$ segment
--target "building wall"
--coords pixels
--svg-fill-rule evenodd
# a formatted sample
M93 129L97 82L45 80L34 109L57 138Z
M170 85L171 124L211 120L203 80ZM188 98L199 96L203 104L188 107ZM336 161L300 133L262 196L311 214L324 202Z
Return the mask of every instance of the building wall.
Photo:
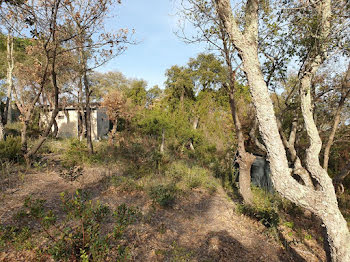
M91 110L91 134L92 140L98 140L97 125L97 110Z
M100 109L97 109L97 134L99 138L103 138L108 135L109 129L109 119L106 113L106 109L102 108L98 108Z
M59 111L58 116L57 114L56 120L58 127L58 137L65 138L74 137L78 137L78 112L74 110L68 110L64 111Z
M57 136L61 138L78 138L78 119L79 115L77 110L70 109L63 111L59 111L58 116L57 114L56 120L58 127L58 132ZM108 134L109 130L109 120L106 114L105 109L91 109L91 132L92 140L98 140L102 138ZM51 116L51 112L41 116L41 122L47 124L49 121Z

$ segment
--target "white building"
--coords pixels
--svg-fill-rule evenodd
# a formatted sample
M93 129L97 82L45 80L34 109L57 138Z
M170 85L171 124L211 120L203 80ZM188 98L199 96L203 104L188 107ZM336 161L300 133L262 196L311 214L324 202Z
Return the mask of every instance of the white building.
M65 107L64 109L60 110L56 117L57 127L58 125L58 130L57 137L66 138L78 137L80 129L78 119L83 116L79 115L79 110L75 107ZM92 140L99 140L108 135L110 125L108 117L104 108L92 107L91 110L91 130ZM47 114L43 114L41 117L42 121L47 123L50 118L51 112Z

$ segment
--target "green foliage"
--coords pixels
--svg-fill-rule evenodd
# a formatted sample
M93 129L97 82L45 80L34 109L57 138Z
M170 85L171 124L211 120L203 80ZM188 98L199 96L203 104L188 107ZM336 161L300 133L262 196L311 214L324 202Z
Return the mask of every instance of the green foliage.
M44 246L41 246L39 253L51 255L56 261L67 261L74 257L76 261L104 261L108 258L117 261L127 261L129 256L127 247L121 242L124 233L128 226L140 220L142 216L141 212L137 208L129 207L125 204L118 206L116 210L112 213L109 207L98 202L94 203L90 200L88 195L82 191L78 190L73 196L69 196L65 193L61 194L62 207L64 212L64 217L59 221L52 210L47 210L44 206L46 200L34 199L31 197L27 197L22 208L15 216L19 226L9 226L0 228L0 244L3 249L9 244L14 245L21 249L31 249L35 243L30 242L32 235L38 233L38 230L33 228L33 223L39 225L44 235L47 239ZM113 221L114 225L114 229L111 233L106 233L102 226L106 221ZM113 256L109 253L113 249Z
M112 185L118 188L119 191L124 192L131 192L140 190L144 189L135 181L135 178L125 176L115 175L111 177L111 182L110 180L111 185Z
M130 98L134 105L141 106L143 106L142 107L146 105L147 93L146 89L147 83L146 81L142 80L134 80L131 82L131 86L126 92L127 97Z
M21 157L21 138L19 137L15 137L9 136L5 139L7 140L0 141L0 158L1 160L14 161L19 161L19 160Z
M152 186L149 191L149 195L153 202L158 204L163 207L172 207L174 204L176 199L176 195L178 190L173 182L169 184L165 185L159 184L161 185Z
M280 221L280 218L278 212L278 207L280 203L280 199L278 197L271 194L267 192L262 189L257 188L253 188L254 197L254 201L253 205L243 205L241 204L237 206L237 211L240 213L248 216L258 220L265 226L269 228L272 227L277 227Z
M211 194L215 193L217 189L217 182L209 170L196 166L191 166L193 167L187 165L183 162L175 162L170 165L165 173L166 176L170 178L173 183L176 183L179 188L185 191L185 190L197 188L201 188L205 189Z
M5 133L9 136L20 136L21 134L22 123L20 122L14 122L10 123L6 123L8 124L5 126Z
M114 211L113 215L115 218L119 226L124 226L124 227L134 223L140 220L142 216L142 215L139 209L134 207L128 207L125 203L120 205L119 205L115 211Z
M32 232L29 227L26 226L19 228L15 226L2 226L1 224L0 229L0 250L5 250L6 248L9 244L14 246L17 250L28 249L29 249L33 248L33 244L31 240Z
M288 221L284 223L285 226L292 229L294 228L294 222L293 221L289 222Z
M227 80L228 71L224 67L222 62L216 58L214 54L210 54L200 53L195 59L191 58L188 64L189 68L191 69L192 77L197 86L197 90L204 89L202 90L213 89L217 89L221 87Z
M70 141L68 149L64 153L63 157L66 163L71 166L82 163L86 162L88 158L88 151L86 143L77 139L72 139Z

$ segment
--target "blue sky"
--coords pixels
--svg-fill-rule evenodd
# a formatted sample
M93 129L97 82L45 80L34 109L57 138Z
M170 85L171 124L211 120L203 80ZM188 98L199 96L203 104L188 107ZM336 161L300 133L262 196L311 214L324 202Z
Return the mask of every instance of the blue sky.
M165 79L165 70L176 64L181 65L185 65L190 57L194 57L199 53L205 51L205 47L197 45L187 45L177 38L173 32L177 29L176 5L174 0L124 0L112 13L117 16L112 21L106 24L107 29L111 29L126 28L135 29L135 39L141 43L131 46L127 49L125 53L119 56L104 66L97 70L101 72L114 71L121 71L125 76L133 78L141 78L147 81L149 87L156 85L163 86Z

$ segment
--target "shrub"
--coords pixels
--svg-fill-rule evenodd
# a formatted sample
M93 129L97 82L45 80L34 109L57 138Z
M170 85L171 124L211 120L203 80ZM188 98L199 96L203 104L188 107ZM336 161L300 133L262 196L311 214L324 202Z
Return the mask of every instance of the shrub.
M8 124L5 126L5 133L9 136L19 136L21 135L22 123L20 122L14 122L10 123L6 123Z
M138 209L133 207L129 207L125 204L118 206L116 210L112 213L109 207L98 202L94 203L90 200L88 195L82 191L78 190L73 196L68 196L64 193L61 194L61 198L63 211L62 221L58 223L56 216L51 210L46 210L44 200L27 197L22 208L14 217L18 222L18 226L14 226L0 227L0 246L4 248L8 245L13 245L20 244L21 248L32 249L35 245L30 241L34 241L33 235L36 233L42 233L40 239L41 244L38 253L41 256L50 256L57 261L69 261L73 259L75 261L127 261L129 256L128 248L122 240L124 232L129 225L138 221L142 215ZM107 232L102 227L102 223L107 224L112 221L114 222L114 230ZM40 229L34 229L34 225L39 225ZM46 236L45 241L41 238ZM112 248L115 252L110 252Z
M21 138L19 137L15 137L9 136L5 139L7 140L0 141L0 159L2 159L12 161L19 161L19 160L21 156Z
M156 203L163 207L172 207L175 202L177 190L175 184L171 183L172 184L164 185L157 185L150 188L149 194L152 200Z
M86 143L77 139L72 139L69 144L68 148L64 153L63 158L65 163L64 164L65 166L69 166L69 167L85 162L88 158L88 151Z
M131 192L137 190L142 190L142 186L139 185L136 181L131 178L123 176L118 175L114 175L113 177L112 175L110 182L113 186L118 187L119 190L123 192Z
M258 220L265 226L269 228L272 227L277 227L280 221L278 211L278 207L281 203L281 199L274 195L267 192L262 189L255 187L251 187L254 195L254 202L252 206L244 205L238 205L236 210L240 213L248 216Z
M178 183L182 189L204 188L208 190L211 194L215 192L217 187L217 183L215 179L212 175L210 171L204 168L199 167L195 166L191 167L184 162L175 162L169 167L165 174L175 182L173 183Z

